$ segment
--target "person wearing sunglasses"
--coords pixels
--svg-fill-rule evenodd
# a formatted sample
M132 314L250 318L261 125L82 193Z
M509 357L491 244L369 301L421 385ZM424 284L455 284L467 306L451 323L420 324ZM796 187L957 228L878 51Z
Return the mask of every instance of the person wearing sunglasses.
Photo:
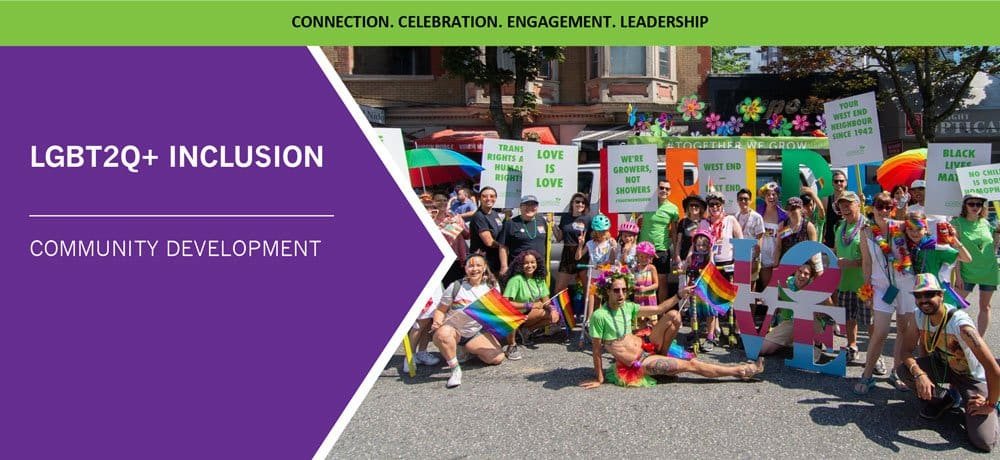
M827 198L825 205L825 209L832 210L826 214L826 224L822 238L824 244L829 247L834 248L835 246L836 229L843 218L837 205L846 190L847 180L846 174L841 170L834 170L832 173L832 179L834 194ZM862 203L865 201L859 197Z
M951 409L955 401L953 395L946 390L948 385L964 399L964 425L970 441L977 448L990 453L1000 442L1000 425L996 408L1000 395L1000 364L979 334L968 313L944 302L944 291L934 274L918 274L911 292L917 306L916 317L917 333L906 338L905 348L917 347L919 358L907 355L896 370L901 379L914 388L918 398L924 401L920 416L926 419L937 419Z
M691 373L705 377L714 378L729 376L747 380L763 371L763 357L755 363L729 366L708 363L693 359L687 360L668 356L681 322L677 306L680 298L688 298L693 288L685 288L676 295L654 306L640 306L628 300L634 289L634 279L627 269L617 268L602 273L597 283L599 294L608 301L592 315L589 325L589 331L592 341L595 378L584 381L580 386L587 389L597 388L607 380L620 386L643 387L655 385L654 376L673 376L683 373ZM641 316L649 316L662 315L645 341L634 333L636 320ZM605 373L602 353L606 350L614 358L615 364Z
M668 275L671 271L671 238L676 232L679 216L679 208L669 200L672 185L666 180L658 181L657 195L659 206L655 212L647 212L643 214L640 223L639 242L647 241L653 244L656 251L656 256L654 264L658 272L658 299L666 299L671 289L668 289Z
M881 353L888 336L893 313L896 317L897 337L904 338L915 332L914 313L916 307L913 297L904 294L911 291L915 281L913 261L905 243L905 223L889 218L897 208L892 196L887 192L880 192L873 199L874 218L869 227L862 229L861 248L863 277L871 285L873 294L870 300L874 318L867 354L867 362L860 380L853 388L856 394L867 394L875 385L873 374L885 375L887 371ZM904 340L896 339L893 350L894 364L902 362L903 357L911 354L913 349L902 349Z
M985 336L990 319L990 302L1000 280L996 255L996 226L987 219L987 201L985 196L974 194L964 195L960 217L951 220L959 240L971 254L972 258L971 262L960 262L956 283L960 296L967 297L975 287L979 286L979 310L977 321L979 334Z

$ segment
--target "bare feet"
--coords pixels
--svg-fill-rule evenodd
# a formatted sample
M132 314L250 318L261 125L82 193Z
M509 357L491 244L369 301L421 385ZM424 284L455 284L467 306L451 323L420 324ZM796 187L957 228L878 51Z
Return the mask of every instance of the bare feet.
M743 365L741 369L740 376L741 380L746 381L751 380L754 376L763 372L764 370L764 358L760 356L755 363L748 363Z

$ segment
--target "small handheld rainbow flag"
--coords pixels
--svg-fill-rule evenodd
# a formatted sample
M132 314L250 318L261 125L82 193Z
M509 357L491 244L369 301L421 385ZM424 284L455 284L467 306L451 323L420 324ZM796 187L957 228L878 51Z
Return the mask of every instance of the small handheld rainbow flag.
M560 315L569 332L576 326L575 319L572 308L571 300L568 289L564 289L559 293L552 297L550 302L552 305Z
M702 271L700 276L695 285L694 293L708 304L717 313L721 315L727 313L736 297L737 293L737 289L735 285L731 284L713 264L709 263Z
M694 355L686 350L674 340L668 349L667 356L678 359L686 360L690 360L694 358Z
M491 290L463 310L467 315L483 325L483 327L500 339L505 338L515 331L519 325L526 320L526 316L515 308L508 300L495 290Z

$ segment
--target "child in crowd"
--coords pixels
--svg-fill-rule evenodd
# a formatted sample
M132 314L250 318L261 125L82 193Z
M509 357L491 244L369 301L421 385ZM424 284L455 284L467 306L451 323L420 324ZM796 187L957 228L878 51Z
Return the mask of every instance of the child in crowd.
M635 249L636 255L636 265L634 273L635 275L635 282L634 301L641 306L657 306L658 272L655 266L652 262L655 257L655 249L652 243L645 241L637 244ZM639 328L654 326L656 321L656 317L639 317Z
M690 250L684 262L684 271L686 278L685 286L693 285L699 278L703 269L709 264L713 264L712 251L713 241L711 231L707 225L702 225L695 232ZM716 344L716 330L718 326L718 321L712 308L700 302L693 300L697 306L691 313L692 335L690 347L696 351L700 349L706 351L712 351ZM707 321L707 339L703 345L699 343L697 337L700 319Z
M578 262L583 260L585 255L589 255L590 264L594 269L592 278L596 278L596 274L603 272L597 268L619 263L619 247L616 241L612 239L609 232L611 225L609 218L601 213L594 216L591 222L592 235L591 240L584 242L584 234L579 235L576 258ZM590 317L596 302L596 295L591 291L586 317Z
M626 221L619 225L619 245L621 249L620 263L628 268L630 273L635 273L637 265L637 254L636 252L637 236L639 232L639 227L637 223L633 221Z

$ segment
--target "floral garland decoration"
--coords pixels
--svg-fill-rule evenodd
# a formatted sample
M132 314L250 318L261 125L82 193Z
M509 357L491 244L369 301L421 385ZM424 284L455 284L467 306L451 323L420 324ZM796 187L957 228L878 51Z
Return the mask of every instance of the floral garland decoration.
M860 288L856 292L858 296L859 300L866 302L872 299L874 294L873 288L871 284L865 284Z
M629 291L633 290L635 285L634 277L625 265L603 265L596 268L601 272L594 281L594 285L601 291L605 291L609 289L614 280L623 278L626 282L626 286Z
M906 239L901 226L889 221L889 229L891 241L897 247L897 255L893 254L892 247L883 234L881 229L877 223L872 222L871 230L876 242L886 258L887 261L891 261L894 269L901 274L912 274L913 271L911 258L906 243Z

